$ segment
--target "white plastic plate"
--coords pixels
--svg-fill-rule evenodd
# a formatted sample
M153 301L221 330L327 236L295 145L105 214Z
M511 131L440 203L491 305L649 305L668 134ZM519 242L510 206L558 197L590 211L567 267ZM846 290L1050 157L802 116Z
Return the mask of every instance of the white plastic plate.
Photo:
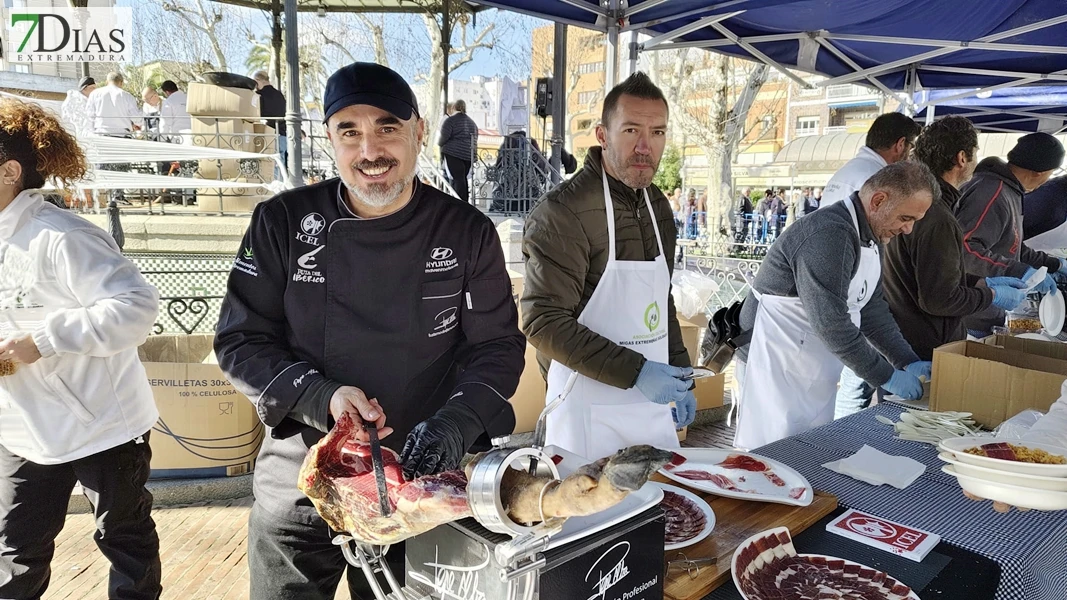
M642 488L628 495L623 501L608 509L595 514L583 517L570 517L564 524L562 530L551 538L548 549L556 548L613 526L639 514L658 504L663 498L662 490L650 482L645 484ZM559 455L563 459L556 465L560 475L563 479L591 461L560 448L549 445L543 451L549 456Z
M1039 315L1042 326L1047 334L1051 336L1057 336L1063 329L1065 318L1065 304L1063 296L1058 289L1054 289L1051 293L1045 295L1042 299L1039 305Z
M814 493L811 485L805 477L790 467L778 461L755 454L731 450L682 448L674 452L686 458L686 462L676 467L660 469L660 473L674 481L688 487L717 495L744 500L769 502L800 506L809 506L813 500ZM786 485L777 485L761 472L736 469L720 466L730 455L742 455L764 462ZM724 489L712 481L706 480L689 479L677 473L691 470L702 471L715 475L723 475L731 481L737 490ZM804 488L802 493L796 498L790 496L790 492L797 488Z
M755 544L760 540L771 534L777 534L783 532L792 537L787 527L778 527L755 534L742 542L734 552L731 562L731 575L736 588L744 600L772 600L768 597L756 597L746 594L743 590L741 585L737 562L743 551L747 548ZM878 574L882 571L846 559L818 554L799 554L795 556L804 557L820 557L828 560L843 561L843 565L856 565L862 569L868 569ZM910 590L906 600L921 600L914 591ZM784 597L775 595L774 598Z
M697 495L679 486L664 483L654 482L649 483L659 488L665 492L671 492L680 495L693 502L705 515L706 521L704 529L697 535L684 541L672 544L665 544L665 551L670 551L675 550L693 545L707 538L712 532L715 526L716 520L715 514L709 504Z
M1067 509L1067 492L1059 492L1023 487L981 479L956 472L954 466L944 465L942 471L956 478L963 490L981 498L1006 503L1014 506L1040 510L1062 510Z
M985 437L962 437L943 440L938 446L939 450L949 453L957 460L964 463L1018 474L1047 476L1048 477L1067 477L1067 464L1056 465L1052 464L1040 464L998 459L965 453L966 449L990 443L1005 442L1027 447L1041 449L1052 454L1067 457L1067 449L1051 445L1039 443L1025 442L1015 439L1009 439Z
M1001 483L1022 487L1059 492L1067 492L1067 477L1053 477L1021 474L964 463L958 460L948 452L941 452L938 457L943 461L952 465L954 473L964 475L997 483Z

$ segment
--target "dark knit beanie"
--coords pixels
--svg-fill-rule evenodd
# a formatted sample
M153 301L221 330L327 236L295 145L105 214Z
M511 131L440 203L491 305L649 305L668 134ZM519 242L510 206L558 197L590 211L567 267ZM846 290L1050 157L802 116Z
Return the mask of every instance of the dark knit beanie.
M1063 162L1065 155L1065 149L1058 139L1047 133L1031 133L1020 138L1015 146L1008 154L1008 162L1013 165L1036 172L1044 172L1059 168Z

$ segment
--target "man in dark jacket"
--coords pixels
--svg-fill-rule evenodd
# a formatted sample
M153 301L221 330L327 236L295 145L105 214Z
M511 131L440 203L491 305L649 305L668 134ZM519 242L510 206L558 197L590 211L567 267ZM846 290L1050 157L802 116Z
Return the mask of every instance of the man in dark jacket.
M288 159L287 134L285 117L286 111L286 100L283 94L271 85L266 71L259 71L252 75L257 87L256 92L260 97L260 118L267 118L266 125L277 134L278 151L281 155L283 164L288 165Z
M468 177L477 148L478 130L477 124L467 115L465 101L457 100L453 105L454 111L442 124L438 143L449 174L451 184L453 188L464 202L469 202L469 194Z
M963 318L986 309L992 304L1009 311L1025 299L1026 284L1018 278L980 278L967 275L963 260L962 231L951 210L961 195L957 189L972 177L977 162L978 140L977 131L966 118L950 116L931 123L919 136L915 146L915 157L937 175L941 193L941 202L934 202L922 220L915 223L911 234L896 237L887 245L883 260L883 282L886 299L903 336L923 361L931 361L934 349L944 344L967 338Z
M1049 274L1036 290L1042 293L1051 292L1056 286L1050 274L1067 271L1067 261L1031 249L1024 243L1022 201L1023 195L1040 187L1063 162L1065 149L1055 137L1044 133L1034 133L1021 137L1008 155L1007 163L996 157L987 158L977 165L973 179L964 186L955 212L964 234L963 240L964 256L967 272L980 277L1007 276L1028 279L1038 267L1047 267ZM967 328L979 336L989 334L994 326L1003 324L1004 314L1000 308L992 307L965 320Z
M513 432L515 418L507 399L514 393L524 364L524 347L500 242L492 222L477 209L420 182L414 175L425 131L412 90L398 74L377 64L355 63L338 70L327 82L323 107L340 177L285 192L257 206L230 276L214 344L219 363L237 389L253 400L269 434L263 441L254 478L255 503L250 514L248 551L252 600L332 599L346 566L326 524L296 485L302 460L342 414L377 424L385 446L401 453L404 476L410 478L455 468L474 443ZM349 569L349 587L354 598L371 598L361 571ZM402 582L403 550L395 545L387 557Z
M587 425L589 430L567 438L581 446L575 452L581 454L604 438L632 443L653 439L666 445L676 429L692 421L695 405L691 382L684 380L691 367L669 290L676 234L671 207L662 192L651 183L666 144L667 106L661 91L642 73L637 73L611 91L605 99L601 124L597 131L601 147L590 148L582 170L547 194L532 211L525 224L523 251L527 263L522 300L523 330L538 351L538 362L549 383L549 396L570 373L578 373L576 387L561 407L570 410L567 423L549 421L549 439L562 435L559 430ZM601 421L615 416L630 420L617 428ZM677 418L673 424L666 404L677 404ZM614 327L621 323L629 328L621 333ZM643 420L644 410L652 414L651 422ZM611 406L612 416L597 408Z

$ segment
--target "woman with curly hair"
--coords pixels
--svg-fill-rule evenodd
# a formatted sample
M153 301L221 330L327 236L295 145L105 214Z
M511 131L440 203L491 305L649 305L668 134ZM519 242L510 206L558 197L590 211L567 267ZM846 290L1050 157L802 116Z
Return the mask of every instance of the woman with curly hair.
M49 180L62 187L85 177L87 166L82 150L54 116L35 104L0 99L0 309L8 311L0 330L0 357L7 365L0 380L0 598L41 598L48 585L55 538L64 526L67 504L75 483L80 481L94 509L98 531L93 538L110 563L109 599L157 599L161 593L159 543L151 513L152 495L145 489L151 454L147 438L159 415L136 348L146 339L158 314L158 293L122 254L107 232L77 216L44 201L40 188Z

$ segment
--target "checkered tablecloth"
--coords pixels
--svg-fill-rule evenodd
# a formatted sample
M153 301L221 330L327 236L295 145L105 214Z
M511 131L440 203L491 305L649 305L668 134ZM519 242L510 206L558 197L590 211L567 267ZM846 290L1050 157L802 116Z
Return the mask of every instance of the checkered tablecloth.
M874 416L881 415L896 421L904 408L891 404L880 405L812 430L754 450L759 454L781 461L803 474L815 488L835 494L842 505L939 534L944 541L988 557L1001 565L1002 572L997 600L1067 600L1067 511L1047 512L1039 511L995 513L990 502L975 502L964 497L956 479L940 471L944 463L937 458L937 450L929 444L895 439L893 428L877 421ZM823 468L822 464L847 457L860 449L865 443L890 455L907 456L926 464L928 470L914 483L902 491L887 485L873 486Z

